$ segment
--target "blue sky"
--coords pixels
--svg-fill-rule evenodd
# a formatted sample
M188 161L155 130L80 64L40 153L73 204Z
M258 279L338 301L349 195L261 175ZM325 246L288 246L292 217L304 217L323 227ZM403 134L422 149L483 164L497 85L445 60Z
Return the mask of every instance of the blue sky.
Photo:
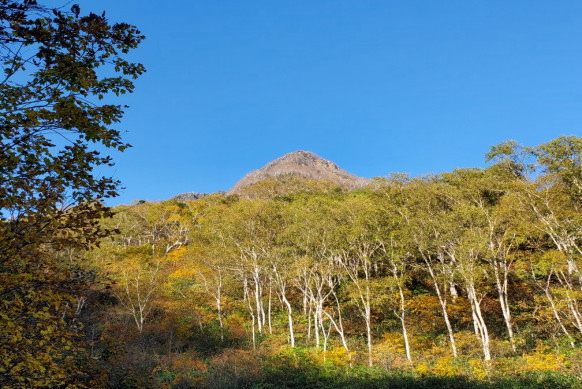
M131 56L149 69L138 81L135 93L121 101L131 106L120 127L133 148L116 157L117 164L112 172L127 188L109 204L128 203L135 199L162 200L183 192L212 192L230 189L241 176L288 152L300 149L312 151L354 174L366 177L383 176L396 172L418 175L448 171L456 168L485 166L483 156L490 146L511 138L528 145L543 143L561 135L582 135L582 1L352 1L276 1L191 1L79 0L83 12L106 10L110 21L124 21L138 26L148 38Z

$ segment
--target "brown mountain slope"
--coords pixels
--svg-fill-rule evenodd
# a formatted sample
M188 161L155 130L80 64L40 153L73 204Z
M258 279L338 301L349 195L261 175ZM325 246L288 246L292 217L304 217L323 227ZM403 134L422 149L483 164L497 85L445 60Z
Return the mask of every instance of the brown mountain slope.
M294 175L303 176L311 180L325 181L329 181L341 186L352 189L364 186L372 180L366 178L358 177L339 168L335 163L321 158L313 153L306 151L296 151L287 154L269 163L260 169L249 172L228 191L229 194L239 194L242 189L263 180L280 176L290 176Z

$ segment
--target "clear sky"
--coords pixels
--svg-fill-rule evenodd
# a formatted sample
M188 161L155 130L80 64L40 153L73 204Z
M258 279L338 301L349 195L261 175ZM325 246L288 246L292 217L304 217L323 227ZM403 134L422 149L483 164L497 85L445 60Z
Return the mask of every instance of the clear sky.
M245 174L286 153L299 149L312 151L356 175L370 177L399 172L415 176L466 167L484 167L484 155L490 146L511 138L531 146L565 135L582 135L582 1L501 0L497 1L293 0L214 1L80 0L82 12L106 10L110 21L122 21L137 25L148 38L131 57L147 66L148 72L137 81L136 93L121 100L130 106L120 128L128 131L124 138L135 147L116 157L117 165L112 173L127 187L111 204L128 203L135 199L162 200L183 192L213 192L228 189ZM51 1L44 4L61 4L65 2Z

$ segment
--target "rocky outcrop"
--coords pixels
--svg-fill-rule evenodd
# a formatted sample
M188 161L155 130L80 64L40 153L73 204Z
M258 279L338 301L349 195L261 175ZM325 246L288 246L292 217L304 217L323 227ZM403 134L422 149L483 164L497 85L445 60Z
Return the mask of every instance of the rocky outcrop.
M244 188L266 179L281 176L298 175L306 177L312 180L330 181L340 186L353 189L367 185L371 180L366 178L358 177L343 170L334 163L324 159L308 151L296 151L287 154L271 162L262 168L257 170L252 171L244 176L241 180L237 182L233 188L226 193L231 194L238 194Z
M172 197L172 200L175 200L183 202L189 201L196 200L202 197L208 196L208 194L206 193L186 192L188 193L182 193Z

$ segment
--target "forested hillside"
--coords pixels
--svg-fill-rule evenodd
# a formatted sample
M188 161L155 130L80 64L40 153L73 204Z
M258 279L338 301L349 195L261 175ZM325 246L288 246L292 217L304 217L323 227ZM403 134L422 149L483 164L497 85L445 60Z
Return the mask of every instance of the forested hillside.
M145 37L133 24L109 21L106 11L87 11L76 4L17 0L0 0L0 361L0 388L304 388L582 388L582 137L564 136L537 146L523 146L512 140L490 148L487 168L460 169L419 178L396 174L371 180L353 175L305 150L290 153L247 175L227 193L185 193L163 202L136 201L133 205L107 206L121 189L113 159L132 145L121 135L134 128L142 148L131 172L120 168L119 178L142 175L161 188L204 165L215 186L229 170L215 165L217 155L258 155L258 150L334 143L334 149L394 155L395 147L408 155L430 153L418 144L436 141L434 134L450 133L430 146L451 161L457 153L444 154L442 145L463 144L468 121L474 134L511 125L493 120L496 109L546 125L577 129L578 111L552 109L578 106L579 93L569 93L576 80L573 33L579 24L574 11L533 9L529 19L519 8L435 7L412 7L378 4L335 10L329 4L228 6L205 2L183 2L179 5L111 2L112 14L139 17L149 25L155 40L146 47L153 69L142 100L125 100L146 68L132 58ZM127 125L120 125L128 102L142 107ZM205 149L196 164L169 159ZM532 132L530 121L510 124ZM544 56L524 55L529 45ZM496 39L473 34L494 30ZM542 66L531 74L524 63ZM486 45L497 40L511 46ZM195 66L176 66L176 59ZM150 179L161 173L167 181Z
M582 138L566 136L535 147L523 147L512 141L491 148L487 169L463 169L417 179L399 175L376 179L367 187L351 191L324 182L290 179L264 181L247 188L246 196L215 194L191 201L146 202L114 208L114 217L102 219L102 227L119 232L86 255L99 283L85 299L85 330L90 341L89 351L104 381L125 387L315 387L374 387L398 383L403 387L467 386L512 384L526 386L547 385L569 387L582 377L582 162Z

